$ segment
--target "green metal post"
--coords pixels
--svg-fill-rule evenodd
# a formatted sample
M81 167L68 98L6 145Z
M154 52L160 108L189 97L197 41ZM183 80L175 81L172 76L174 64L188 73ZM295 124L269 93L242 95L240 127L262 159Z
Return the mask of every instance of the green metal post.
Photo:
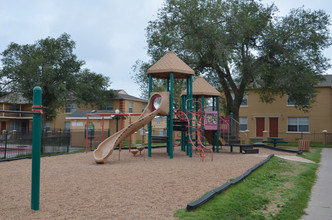
M185 146L186 142L185 139L186 131L181 131L181 150L184 151L185 151ZM186 102L185 100L185 96L184 94L181 98L181 110L184 112L186 112L186 108L185 106Z
M39 210L40 187L40 163L41 141L41 121L42 117L40 113L36 113L34 114L33 115L33 126L32 149L32 166L31 189L31 209L34 210ZM33 110L41 110L42 100L42 89L39 87L35 87L33 91L33 106L34 106Z
M170 113L167 117L167 125L166 123L167 129L167 136L169 139L170 135ZM167 79L166 84L166 91L169 92L170 92L170 79ZM167 150L168 155L170 156L170 143L168 140L166 148ZM171 98L172 97L169 97L169 102Z
M230 115L230 125L231 133L231 137L233 137L233 132L234 134L233 129L233 112L231 112ZM230 145L230 151L233 152L233 145Z
M151 157L151 153L152 139L152 124L153 123L149 122L148 127L148 157ZM149 98L150 98L152 90L152 76L153 75L149 74Z
M196 126L195 138L195 142L196 148L198 145L198 132L197 134L198 130L197 124L198 126L197 122L196 124L195 128ZM198 102L198 97L195 97L196 104L195 105L195 111L197 115L198 109L198 105L197 100Z
M189 77L189 92L188 96L187 96L189 100L188 102L189 108L188 106L188 111L192 112L192 106L193 94L192 87L193 79L191 74ZM189 134L192 139L192 120L190 120L190 134ZM188 150L189 150L189 157L192 157L192 146L190 146ZM187 115L189 116L187 117L192 118L192 115L190 114ZM189 145L191 144L190 142Z
M202 133L203 131L202 136L202 143L204 143L204 132L205 128L204 123L204 116L202 119ZM205 102L205 98L203 94L201 97L202 109L203 113L205 110L204 109L205 105L204 100Z
M169 109L169 115L170 119L169 126L169 137L168 141L169 149L169 155L172 160L173 156L173 99L174 81L174 76L173 72L171 72L170 77L170 95L169 102L170 100Z
M215 135L216 135L215 131L212 131L212 141L213 149L212 147L213 151L214 153L215 151L216 143L216 139L215 141L216 138ZM215 111L215 97L212 97L212 110Z
M189 103L188 99L189 99L190 81L189 76L187 79L187 93L185 103L186 109L185 114L186 112L188 119L189 117ZM191 147L189 142L189 138L190 132L187 128L186 134L187 134L186 138L186 142L187 148L186 155L190 156L189 155L190 150L189 150Z
M218 153L219 151L219 143L220 131L219 116L219 97L216 97L216 102L217 118L217 145L216 147Z

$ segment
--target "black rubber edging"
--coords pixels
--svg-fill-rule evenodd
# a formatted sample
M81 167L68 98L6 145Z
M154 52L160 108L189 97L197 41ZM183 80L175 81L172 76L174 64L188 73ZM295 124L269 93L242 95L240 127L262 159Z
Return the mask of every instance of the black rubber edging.
M228 182L217 188L212 190L197 200L193 202L187 204L186 210L188 211L192 211L196 209L211 199L215 196L221 193L227 189L231 186L236 184L243 180L247 177L254 171L260 167L264 164L268 162L273 156L274 158L274 154L271 154L263 161L257 164L251 168L249 169L243 174L233 180Z
M273 150L278 151L293 153L298 153L296 154L300 155L304 153L301 151L292 150L277 148L263 144L252 144L252 146L257 147L262 147Z

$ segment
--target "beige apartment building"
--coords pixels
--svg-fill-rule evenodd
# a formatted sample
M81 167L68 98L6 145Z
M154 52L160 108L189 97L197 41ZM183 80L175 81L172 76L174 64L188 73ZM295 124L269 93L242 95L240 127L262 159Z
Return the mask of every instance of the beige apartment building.
M14 131L23 133L25 134L32 130L32 114L14 113L8 113L2 112L1 114L0 112L0 117L1 131L5 131L4 130L12 132ZM2 110L21 111L32 111L32 104L26 99L19 95L7 94L9 95L5 95L0 98L0 105Z
M262 103L259 98L259 95L253 90L247 90L243 101L240 108L240 120L239 118L241 132L248 132L250 138L259 138L265 135L269 137L280 137L290 141L295 141L310 135L310 139L317 141L321 141L324 136L324 133L332 133L332 75L325 75L326 80L315 87L317 94L316 101L308 112L304 112L296 108L293 102L287 99L287 95L280 98L278 97L273 103L269 104Z
M58 109L56 118L52 121L46 121L44 129L47 131L51 130L62 131L69 131L72 129L76 129L77 126L73 126L72 122L77 118L74 113L77 112L79 118L83 119L82 121L86 120L86 114L94 110L112 113L117 109L122 113L142 113L147 104L147 101L127 94L124 90L115 90L116 95L109 103L106 109L101 109L97 106L89 105L78 105L74 102L67 103L64 108ZM0 115L1 130L13 131L14 130L18 132L29 133L32 129L32 114L12 113L6 113L2 112ZM2 110L23 111L32 111L32 103L20 95L9 94L0 97L0 105ZM129 118L123 120L123 127L127 123L129 123ZM106 125L106 128L112 128L115 132L115 126L109 125L111 126ZM97 122L96 127L100 126ZM83 116L81 112L85 113ZM135 120L134 116L132 119Z
M89 116L89 126L94 128L94 135L99 137L94 138L92 145L94 147L100 143L102 139L102 137L105 138L113 134L123 128L129 126L129 124L137 120L139 116L144 110L147 105L147 100L141 99L134 96L129 95L123 90L115 90L116 96L110 101L108 106L104 110L98 109L93 109L77 110L65 116L65 123L67 124L72 136L71 140L71 146L85 146L86 137L84 135L87 122L87 114L96 114ZM142 131L135 133L136 134L131 136L133 140L141 140L145 134L143 128ZM115 113L127 114L122 116L110 115ZM104 128L104 134L101 133Z

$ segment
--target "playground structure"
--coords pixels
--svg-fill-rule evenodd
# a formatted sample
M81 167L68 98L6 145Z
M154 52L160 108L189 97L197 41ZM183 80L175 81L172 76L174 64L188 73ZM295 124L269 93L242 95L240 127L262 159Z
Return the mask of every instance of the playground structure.
M107 158L111 155L115 148L122 140L148 123L148 156L151 157L152 129L151 121L156 115L167 116L167 134L168 138L167 147L167 152L170 158L173 158L173 101L174 79L187 79L187 96L192 97L192 78L194 74L194 71L171 51L168 51L162 58L149 68L147 72L149 79L149 101L147 107L138 119L127 127L109 137L102 142L93 153L96 163L104 163ZM152 93L152 78L167 79L167 85L166 92ZM187 107L188 111L191 111L192 107L192 99L193 98L188 98ZM191 147L188 147L188 155L192 158L192 152ZM160 102L160 106L157 106L157 102Z
M219 146L221 146L223 141L220 135L220 118L221 120L221 126L225 125L228 133L233 132L232 120L224 120L219 114L219 97L222 95L206 81L203 77L199 77L193 82L194 71L171 51L169 51L164 56L148 69L147 73L149 78L149 100L147 106L139 118L128 126L122 129L100 143L97 148L93 153L94 158L96 163L104 163L114 150L122 141L148 123L148 156L151 157L152 145L152 129L151 120L157 116L167 116L167 136L165 139L167 142L167 152L170 158L173 158L174 144L174 130L174 121L176 116L187 124L181 128L181 150L186 152L189 157L192 157L192 151L194 150L196 154L199 154L203 162L209 151L211 154L211 160L213 160L213 152L219 152ZM187 89L181 95L181 111L174 113L173 105L174 85L174 79L186 79L187 85ZM162 79L166 79L166 92L152 93L153 78ZM212 98L212 111L205 112L204 108L205 98ZM203 143L205 137L212 146L212 150L206 147ZM233 144L231 144L231 151L233 151ZM203 120L206 116L206 121ZM194 130L196 131L193 137Z

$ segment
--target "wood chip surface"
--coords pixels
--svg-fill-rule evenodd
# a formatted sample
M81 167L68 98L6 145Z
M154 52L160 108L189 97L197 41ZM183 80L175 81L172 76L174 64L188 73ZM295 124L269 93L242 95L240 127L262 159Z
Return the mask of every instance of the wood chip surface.
M91 152L41 158L40 189L40 211L31 211L31 159L26 159L0 163L0 219L144 219L174 219L173 214L176 210L185 208L188 203L197 199L205 193L244 173L256 164L264 160L269 154L282 155L296 155L292 154L259 148L260 154L240 154L238 148L234 148L234 152L230 153L227 146L219 153L214 153L212 162L210 153L203 163L197 154L190 158L177 147L175 151L173 160L168 158L165 148L153 149L151 158L147 157L147 150L141 155L134 156L126 150L122 150L119 161L119 152L115 150L106 163L101 165L95 163Z

